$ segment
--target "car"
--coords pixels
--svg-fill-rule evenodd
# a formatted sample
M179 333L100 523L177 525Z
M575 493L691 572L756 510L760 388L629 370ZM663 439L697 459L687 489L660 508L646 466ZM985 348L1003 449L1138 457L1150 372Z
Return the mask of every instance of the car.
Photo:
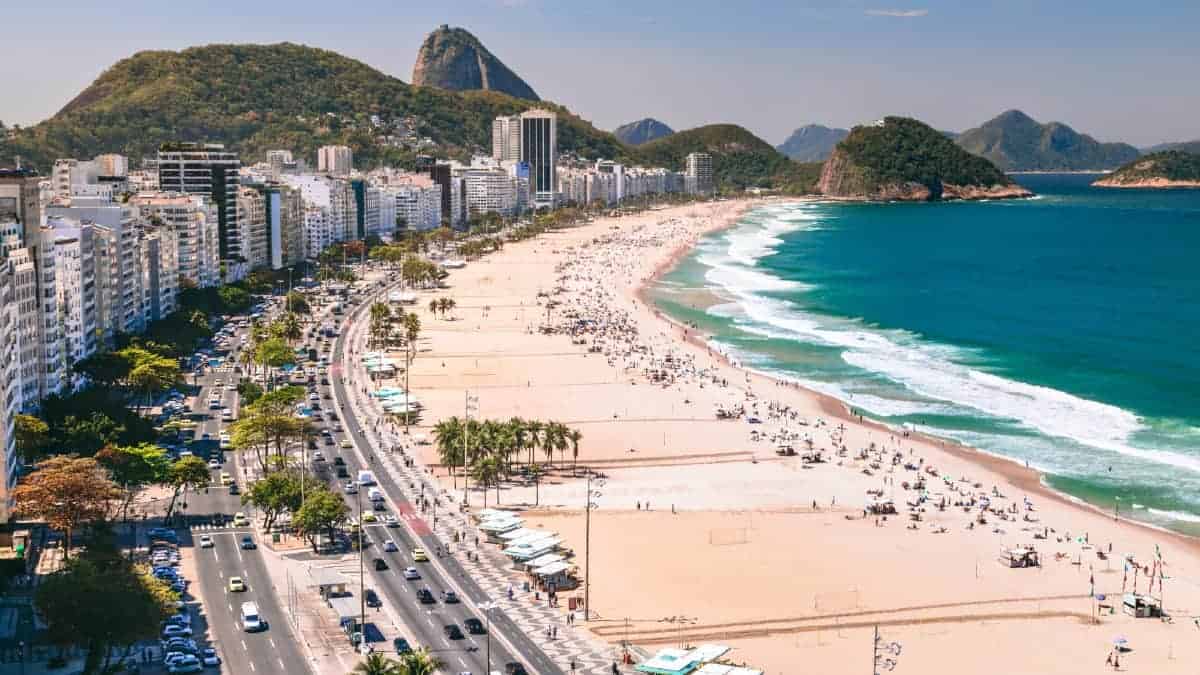
M178 540L177 533L173 530L167 528L155 527L147 531L147 534L151 541L158 540L174 543Z
M209 535L201 535L199 539L199 546L202 548L211 548L214 546L214 542L213 538Z
M227 486L234 481L231 474L227 472L222 471L220 475L220 481L222 486Z
M191 616L185 613L183 614L175 614L170 616L164 621L164 625L174 625L191 627Z
M168 649L162 658L164 666L168 667L190 656L194 656L194 654L178 650Z
M362 519L363 523L374 523L378 520L377 516L373 513L368 511L363 514Z
M415 562L428 562L429 559L427 554L423 548L418 547L411 550L411 556Z
M172 653L194 654L199 650L195 641L191 639L182 637L175 637L164 641L162 646L165 652Z
M365 603L368 607L377 608L382 606L382 602L376 592L372 589L366 589L364 593L364 599Z
M345 466L345 461L340 455L335 457L333 461L336 466Z
M398 551L398 548L394 541L389 539L384 542L384 548L385 552L394 552Z
M211 648L205 648L200 657L204 665L207 667L219 666L221 664L221 660L215 649Z
M241 492L236 482L230 482L228 489L230 495L237 495Z
M161 638L166 639L177 637L190 637L193 633L191 628L187 626L183 626L175 624L168 624L162 628Z
M346 494L357 494L358 490L357 484L353 481L347 481L344 485L344 490Z
M381 518L387 527L398 527L399 521L394 515L390 514L386 514Z
M407 580L417 580L421 578L420 574L416 568L411 566L404 569L403 573L403 577Z
M221 469L221 463L215 456L209 460L208 465L209 469Z
M386 504L382 501L374 501L372 505L373 511L380 512L386 512L387 508Z
M480 635L487 633L483 622L476 618L472 617L464 620L463 624L469 634Z
M418 599L421 604L436 604L436 599L431 590L428 587L418 590L416 594Z
M320 398L318 393L314 392L313 392L308 395L308 400L312 401L316 401Z
M405 638L401 637L398 637L393 640L393 644L396 654L401 655L411 652L412 650L411 646Z
M349 472L345 466L339 466L336 471L337 478L349 478Z
M517 662L509 662L505 664L505 675L528 675L527 671L521 663Z
M248 526L249 522L243 511L235 513L233 523L235 527L241 527Z
M383 571L389 569L387 561L382 558L375 558L373 563L375 571Z
M186 655L185 657L178 660L167 667L167 672L172 674L181 673L194 673L201 672L204 667L203 663L195 656L191 655Z
M459 640L464 639L465 636L457 624L447 624L442 628L448 640Z
M243 592L247 590L247 587L242 577L234 576L229 579L228 588L230 592Z
M317 450L312 453L312 460L315 462L324 462L325 458L322 452Z
M459 600L456 594L453 590L447 590L443 592L443 602L447 604L457 604Z
M326 445L334 445L335 443L334 439L330 436L324 436L323 443Z
M257 548L255 541L251 535L243 535L241 538L240 547L244 550L253 550Z
M343 439L339 444L340 447L344 449L350 449L353 447L351 443L348 439Z
M177 593L182 594L187 588L187 582L183 579L180 578L173 581L169 586L171 590Z

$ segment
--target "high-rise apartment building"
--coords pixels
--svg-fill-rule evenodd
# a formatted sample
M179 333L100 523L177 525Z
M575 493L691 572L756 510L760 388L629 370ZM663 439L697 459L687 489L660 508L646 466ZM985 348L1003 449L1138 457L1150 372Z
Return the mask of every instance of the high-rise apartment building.
M519 161L521 154L521 116L503 116L495 118L492 129L492 157L498 161Z
M178 236L175 229L166 225L144 225L140 230L139 251L141 258L140 271L142 276L141 283L143 294L142 306L143 316L143 325L160 320L176 311L179 288L178 255Z
M97 348L96 332L97 316L95 275L96 269L93 244L93 225L68 219L50 218L47 225L55 235L54 251L56 258L55 272L59 322L64 361L69 366L93 354Z
M523 112L520 116L521 131L520 136L521 148L519 161L528 165L529 171L530 196L535 207L553 207L557 185L556 174L557 150L556 113L538 109Z
M17 482L18 459L15 450L14 422L21 403L19 368L20 364L20 349L17 326L19 310L15 295L11 265L4 257L0 257L0 473L0 523L10 520L13 504L11 493Z
M174 229L176 236L178 275L188 283L200 287L210 287L220 285L219 237L218 217L215 207L207 196L176 193L141 193L130 198L129 205L136 208L141 222L154 225L160 223Z
M714 191L713 174L713 162L712 157L709 153L693 152L686 156L685 175L688 192L692 194L710 194Z
M24 245L26 231L34 232L41 223L41 200L40 196L42 179L35 173L26 169L0 169L0 223L16 223L18 227L18 236Z
M318 151L318 172L336 176L348 176L352 169L352 150L346 146L322 146Z
M239 221L237 201L240 180L238 171L241 165L238 154L226 150L222 144L171 143L160 146L157 159L159 190L209 196L216 208L218 221L220 258L224 267L224 280L228 282L243 278L247 270L246 234Z
M237 201L240 221L248 236L245 247L247 264L250 270L265 268L269 263L269 235L266 213L266 207L263 193L254 187L244 185L239 188Z

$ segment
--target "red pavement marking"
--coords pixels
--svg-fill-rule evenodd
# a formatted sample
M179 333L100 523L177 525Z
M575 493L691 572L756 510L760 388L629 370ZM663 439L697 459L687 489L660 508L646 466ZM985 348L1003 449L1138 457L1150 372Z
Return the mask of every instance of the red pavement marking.
M414 533L418 536L423 536L433 533L426 521L417 515L413 506L409 501L398 501L397 507L402 517L409 522Z

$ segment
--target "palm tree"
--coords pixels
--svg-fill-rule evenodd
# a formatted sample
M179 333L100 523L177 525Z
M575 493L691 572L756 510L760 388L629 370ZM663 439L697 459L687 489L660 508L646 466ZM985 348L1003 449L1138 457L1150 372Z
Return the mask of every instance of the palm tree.
M408 408L407 403L411 397L411 391L409 387L411 367L416 355L416 343L421 329L419 317L414 313L404 315L404 325L407 350L405 374L405 395L406 399L405 420L405 434L409 434L409 429L411 414Z
M443 665L439 659L430 653L427 648L423 647L403 655L400 662L401 669L397 675L432 675Z
M541 465L533 464L527 468L528 473L533 480L535 485L535 508L540 503L540 478L543 472Z
M526 430L528 433L528 443L527 448L529 452L529 464L534 464L534 451L540 446L541 440L540 436L545 427L542 422L535 420L531 420L526 423Z
M431 315L436 317L436 315L440 307L439 299L430 299L428 307Z
M351 672L352 674L363 675L404 675L408 671L404 669L402 663L398 663L389 659L380 653L371 653L365 660L358 663Z
M570 442L573 454L573 459L572 476L576 475L577 464L579 453L579 443L583 435L578 429L571 429L567 435L567 440Z
M496 489L496 503L500 504L500 475L502 470L500 461L497 457L489 455L480 459L471 468L471 472L479 485L483 486L484 508L487 508L487 487L494 485Z
M462 422L456 415L438 422L434 427L433 434L438 446L439 458L443 465L449 467L452 476L456 476L453 468L462 461L463 439L464 426Z
M522 418L514 416L507 423L512 431L516 454L525 449L528 437L527 424Z

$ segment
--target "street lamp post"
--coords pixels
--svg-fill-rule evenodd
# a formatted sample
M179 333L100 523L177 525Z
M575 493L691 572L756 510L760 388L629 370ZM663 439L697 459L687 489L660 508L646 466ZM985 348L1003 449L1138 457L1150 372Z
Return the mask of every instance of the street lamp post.
M469 441L468 443L471 415L472 412L478 412L478 395L472 396L469 391L465 391L463 439L463 452L462 465L464 477L464 487L463 506L469 505L468 478L468 463ZM484 488L486 490L486 484Z
M892 671L898 663L897 657L902 653L902 645L897 641L887 642L879 633L878 624L874 629L872 668L873 675L879 675L881 671Z
M365 571L363 538L364 530L362 518L361 490L356 489L357 516L360 572L360 648L362 643L365 642L365 597L364 592Z
M479 605L485 616L486 650L486 672L490 675L491 671L491 665L490 648L491 644L490 633L490 612L495 606L495 602L487 602Z
M589 621L590 613L590 513L594 508L599 508L599 504L592 502L593 497L598 498L603 494L598 490L592 491L593 471L588 467L587 474L585 509L585 573L584 606L584 621ZM597 487L603 487L605 483L604 479L596 479Z

